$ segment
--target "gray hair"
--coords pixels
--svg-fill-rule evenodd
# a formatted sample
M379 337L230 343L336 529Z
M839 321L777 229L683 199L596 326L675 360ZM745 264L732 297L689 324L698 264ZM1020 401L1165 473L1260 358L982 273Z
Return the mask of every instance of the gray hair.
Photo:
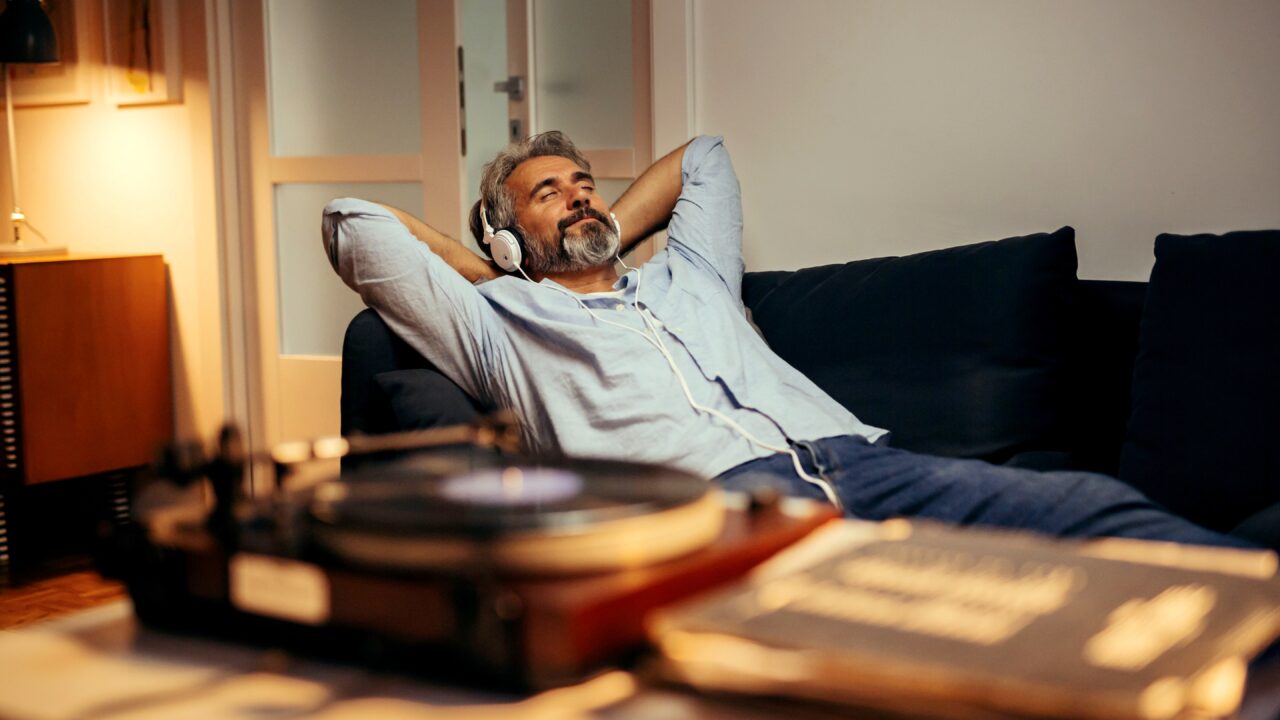
M490 162L484 166L480 186L480 200L471 209L469 219L471 233L482 250L489 255L491 249L483 241L484 231L480 216L480 208L483 203L489 223L495 230L507 227L518 227L515 212L515 197L505 184L510 175L520 164L529 159L544 156L558 156L567 158L589 173L591 165L567 136L559 131L547 131L508 145Z

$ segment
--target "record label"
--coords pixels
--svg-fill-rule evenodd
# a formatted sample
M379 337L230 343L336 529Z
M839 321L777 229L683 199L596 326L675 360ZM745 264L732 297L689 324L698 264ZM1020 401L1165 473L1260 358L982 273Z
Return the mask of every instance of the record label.
M568 500L583 492L584 481L581 475L570 471L548 468L511 466L503 468L488 469L444 479L441 484L440 495L447 500L460 503L499 506L509 506L552 503Z

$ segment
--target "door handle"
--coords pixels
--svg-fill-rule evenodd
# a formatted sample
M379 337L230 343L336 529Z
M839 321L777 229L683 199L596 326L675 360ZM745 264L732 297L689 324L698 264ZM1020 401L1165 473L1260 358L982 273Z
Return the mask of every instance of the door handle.
M509 100L518 102L524 100L524 92L525 78L522 76L511 76L505 81L495 82L493 88L495 92L505 92L508 96Z

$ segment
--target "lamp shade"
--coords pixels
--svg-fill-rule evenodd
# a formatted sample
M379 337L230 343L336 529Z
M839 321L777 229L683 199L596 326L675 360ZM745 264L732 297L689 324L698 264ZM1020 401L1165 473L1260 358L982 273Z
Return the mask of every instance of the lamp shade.
M9 0L6 8L0 16L0 63L53 63L59 60L59 48L52 24L37 0Z

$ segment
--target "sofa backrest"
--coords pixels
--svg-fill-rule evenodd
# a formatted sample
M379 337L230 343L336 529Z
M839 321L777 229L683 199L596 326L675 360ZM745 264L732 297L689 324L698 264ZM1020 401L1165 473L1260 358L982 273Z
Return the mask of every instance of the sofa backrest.
M1029 350L1042 354L1047 347L1059 356L1043 361L1040 376L1028 382L1016 377L1005 389L1032 395L1009 402L1037 416L1032 424L1013 418L976 428L976 423L999 414L1001 400L969 377L999 377L1007 369L974 366L981 354L962 346L953 361L944 356L949 348L940 341L929 347L934 365L968 371L953 377L957 391L948 399L973 404L926 415L914 414L909 406L888 422L871 415L857 397L846 397L845 378L920 359L877 356L868 369L840 356L842 347L861 342L854 327L845 325L840 339L794 332L802 321L828 322L814 315L806 303L825 303L823 288L814 288L815 273L827 278L826 292L839 295L851 289L840 285L867 273L888 276L876 263L891 259L860 261L865 267L841 274L836 266L795 271L748 272L743 280L744 300L768 343L785 358L804 357L795 365L867 422L882 422L895 433L894 444L914 438L937 439L936 446L906 448L920 451L1051 468L1079 468L1115 474L1129 410L1129 391L1145 283L1074 280L1074 252L1070 243L1046 234L1021 244L1004 241L959 249L984 272L1015 272L1009 265L990 264L992 254L1014 258L1053 276L1046 286L1026 285L1018 288L981 296L984 302L1044 303L1046 298L1056 298L1047 311L1007 316L1005 322L1033 323L1051 321L1062 333L1016 332L1003 339L1028 337L1039 345ZM344 342L342 390L342 432L371 434L438 426L474 419L483 409L388 329L374 311L367 308L353 319ZM919 403L932 401L933 389L916 379L891 372L865 377L890 408L897 398L915 397ZM930 321L952 327L995 320L958 316L974 306L943 299L934 309L954 314ZM950 268L957 259L944 251L928 261ZM920 285L897 287L893 292L910 296ZM1019 347L1000 349L1019 363ZM1044 254L1047 245L1053 259L1031 257ZM952 339L963 340L969 335L960 331ZM928 423L924 434L916 428Z
M775 351L863 421L892 431L893 446L932 455L977 458L1002 463L1071 450L1065 446L1073 417L1069 411L1078 287L1073 229L1065 227L1057 231L895 257L876 258L782 273L751 274L744 280L743 295L754 321Z

